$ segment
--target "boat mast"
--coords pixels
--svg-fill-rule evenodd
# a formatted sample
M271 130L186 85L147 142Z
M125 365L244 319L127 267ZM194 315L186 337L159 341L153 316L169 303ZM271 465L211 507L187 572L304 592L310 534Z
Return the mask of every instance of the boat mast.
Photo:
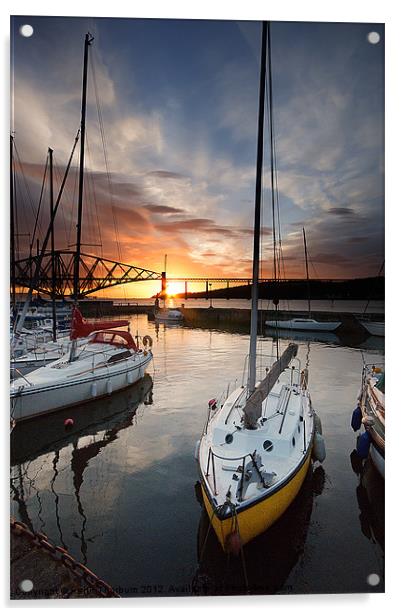
M10 244L11 276L12 299L13 311L16 307L16 294L15 271L15 230L14 209L15 205L14 200L14 175L13 152L13 137L14 136L10 135Z
M264 120L265 94L266 66L266 55L267 23L263 21L262 28L261 63L259 93L259 106L258 129L256 178L255 199L254 228L253 261L252 297L251 312L251 325L250 338L248 393L250 394L254 391L256 382L256 353L258 321L258 295L259 273L260 251L260 229L261 207L262 179L263 157L263 142Z
M86 119L87 84L88 64L88 57L89 47L95 38L88 32L85 37L82 88L81 118L80 131L80 153L79 174L78 197L78 206L77 223L76 227L77 231L76 249L74 263L73 286L73 295L74 305L78 302L80 290L79 281L79 273L81 249L82 212L83 208L84 171L85 141ZM74 339L71 346L70 361L74 361L75 357L77 343Z
M54 218L53 214L54 208L54 200L53 177L53 150L49 147L48 151L49 157L50 192L50 229L51 251L51 261L52 283L51 289L52 309L52 328L53 340L55 343L57 336L57 329L56 306L56 290L55 261L54 223Z
M309 270L308 261L307 250L306 239L305 230L303 227L304 252L305 256L306 271L307 281L308 305L308 308L309 318L311 318L311 308L310 289Z

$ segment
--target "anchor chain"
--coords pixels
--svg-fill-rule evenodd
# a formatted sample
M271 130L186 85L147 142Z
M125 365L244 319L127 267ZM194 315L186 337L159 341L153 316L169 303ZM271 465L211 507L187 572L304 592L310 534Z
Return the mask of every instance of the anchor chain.
M44 533L34 532L30 530L26 524L11 518L10 523L11 531L17 535L26 537L31 544L43 550L49 554L53 560L68 568L72 575L80 581L85 583L102 597L113 598L120 598L119 594L115 592L113 588L84 565L71 556L65 549L54 545Z

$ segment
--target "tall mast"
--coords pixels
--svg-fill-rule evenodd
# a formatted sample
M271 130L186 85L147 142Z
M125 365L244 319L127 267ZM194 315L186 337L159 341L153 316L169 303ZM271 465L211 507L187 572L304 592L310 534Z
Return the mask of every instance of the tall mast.
M84 178L85 135L86 125L86 111L87 89L88 59L89 46L95 38L88 32L85 37L82 88L81 120L80 129L80 152L79 175L78 197L77 232L76 248L74 264L73 287L73 297L75 305L78 302L80 289L79 280L79 275L81 248L81 238L82 220L83 200ZM77 340L72 340L70 355L70 361L74 361L77 344Z
M13 152L13 137L14 136L10 135L10 250L11 272L12 303L14 311L16 304L16 295L15 272L15 230L14 209L15 205L14 200L14 175Z
M90 33L87 33L85 38L83 71L82 90L81 118L80 133L80 152L79 175L78 198L78 206L77 223L76 227L77 231L76 250L74 264L73 297L76 303L79 297L79 271L81 247L82 214L83 204L84 174L85 140L86 118L87 83L88 63L88 55L89 47L94 38Z
M305 256L306 273L307 279L307 283L308 303L308 307L309 319L311 316L311 308L310 291L309 270L308 261L307 250L306 239L305 230L303 227L304 252Z
M50 229L51 251L51 261L52 283L51 289L52 309L52 326L53 340L55 343L57 336L57 329L56 306L56 290L55 261L54 218L53 214L54 210L54 199L53 176L53 151L50 147L48 150L49 158L50 191Z
M262 28L261 63L259 93L259 106L258 129L256 178L255 199L254 228L253 263L252 297L251 312L251 323L250 340L248 393L250 394L254 391L256 382L256 353L257 339L258 317L258 295L259 273L260 251L260 229L261 207L262 181L263 153L264 109L265 105L266 56L267 23L263 21Z

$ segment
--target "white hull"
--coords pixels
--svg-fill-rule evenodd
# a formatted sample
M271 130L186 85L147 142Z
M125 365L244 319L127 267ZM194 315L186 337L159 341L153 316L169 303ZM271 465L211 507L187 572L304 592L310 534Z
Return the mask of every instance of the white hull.
M56 381L39 384L30 385L22 379L15 381L11 388L11 410L12 418L17 422L75 405L108 395L115 391L123 389L133 384L144 376L146 367L152 358L152 352L145 354L141 352L136 354L131 358L103 368L98 368L94 371L84 369L80 376L76 375L68 379L61 374Z
M58 338L55 343L51 340L36 348L29 352L12 359L10 363L11 372L18 370L23 370L26 375L32 370L46 365L61 358L64 355L69 352L71 345L71 341L68 335ZM78 348L87 342L87 338L77 340L77 344Z
M160 311L155 314L155 320L159 322L170 323L179 323L183 321L183 314L178 311L174 310L173 310L165 312L166 311Z
M384 337L385 333L385 324L384 322L366 321L361 321L361 323L366 330L372 335L376 336L380 336Z
M374 465L382 477L385 478L385 461L383 457L376 447L372 444L371 443L370 451L370 455Z
M281 329L289 329L307 331L323 331L330 332L335 330L341 325L340 321L333 322L327 321L320 322L313 319L300 319L281 320L273 321L266 321L265 324L269 327L273 328L277 327Z

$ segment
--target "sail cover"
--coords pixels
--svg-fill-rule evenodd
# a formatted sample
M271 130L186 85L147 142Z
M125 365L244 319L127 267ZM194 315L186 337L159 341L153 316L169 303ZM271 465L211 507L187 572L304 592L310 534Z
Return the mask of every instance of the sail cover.
M126 320L112 321L113 320L103 321L87 321L82 315L79 309L75 306L73 307L72 316L70 338L72 340L88 336L91 333L95 331L127 326L130 323Z
M287 368L292 358L296 356L298 349L298 345L291 343L278 360L274 363L264 379L258 385L248 399L244 407L244 423L246 428L251 429L255 429L257 420L260 418L262 411L262 401L266 398L284 369Z

